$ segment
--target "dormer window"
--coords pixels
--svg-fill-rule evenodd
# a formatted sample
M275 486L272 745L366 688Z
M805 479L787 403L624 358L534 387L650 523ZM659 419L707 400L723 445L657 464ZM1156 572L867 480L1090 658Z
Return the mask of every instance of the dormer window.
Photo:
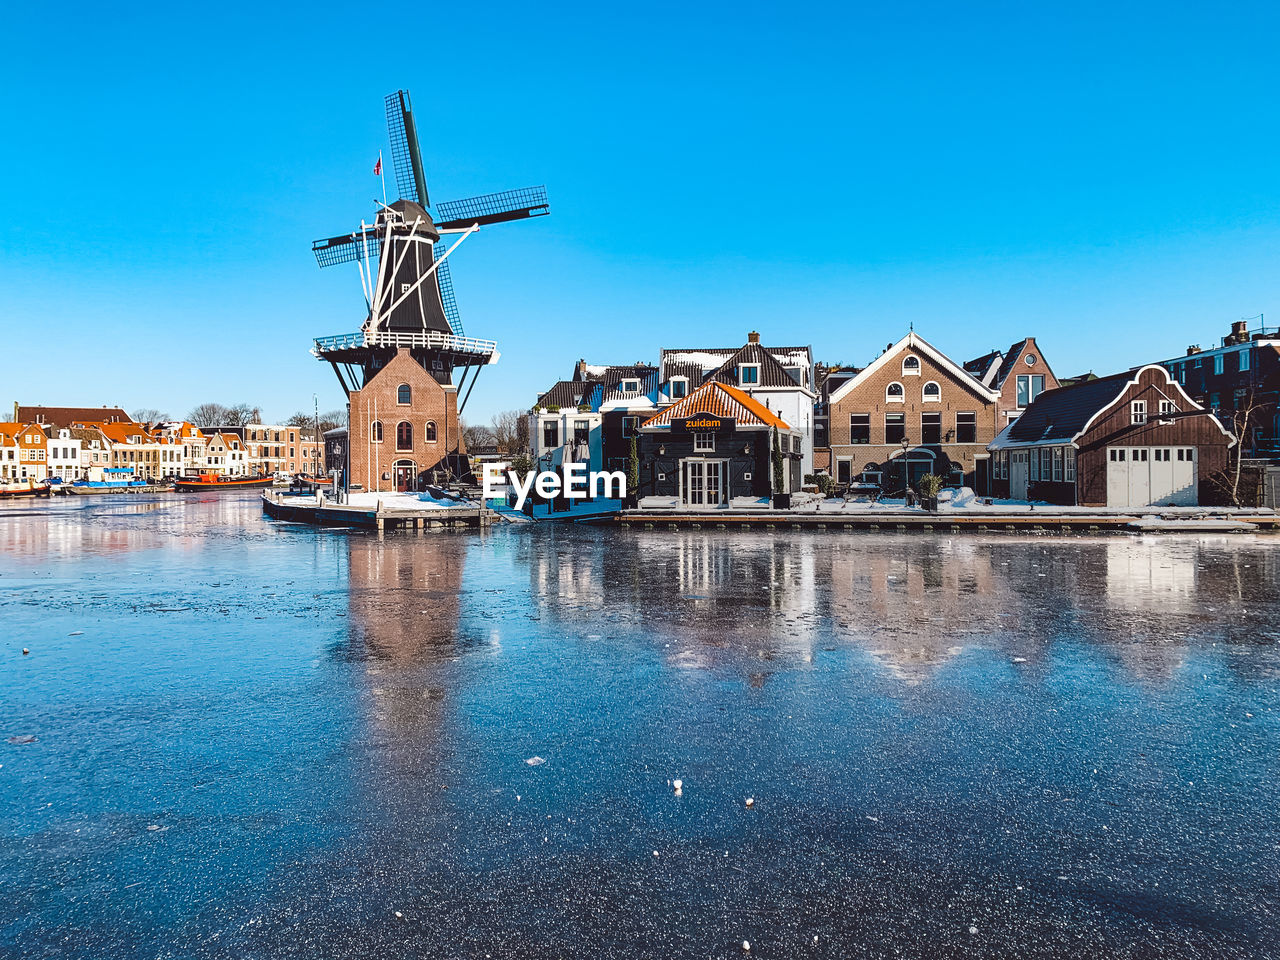
M806 386L806 382L805 369L800 366L789 366L785 368L787 372L798 385L802 386Z
M924 384L922 391L922 398L924 402L940 402L941 398L941 393L939 384L933 381L929 381Z
M741 364L738 368L738 378L740 386L753 386L759 384L760 368L759 364Z
M902 384L898 382L891 382L886 389L886 402L895 403L900 403L904 402L904 388Z
M919 376L921 369L920 361L918 357L913 355L907 355L902 362L902 374L905 376Z
M669 386L669 394L672 399L681 399L687 395L688 386L688 382L687 378L681 377L671 379Z
M639 393L639 381L634 379L621 380L620 390L625 393Z

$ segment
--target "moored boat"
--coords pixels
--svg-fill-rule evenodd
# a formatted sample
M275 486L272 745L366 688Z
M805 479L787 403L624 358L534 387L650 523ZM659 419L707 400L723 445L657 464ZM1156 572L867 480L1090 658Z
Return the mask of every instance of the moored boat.
M270 487L274 482L272 476L236 477L225 477L213 474L202 474L196 477L181 478L175 481L174 488L178 491L200 491Z
M52 490L51 485L45 481L25 480L27 481L0 483L0 499L7 499L29 497L50 497Z

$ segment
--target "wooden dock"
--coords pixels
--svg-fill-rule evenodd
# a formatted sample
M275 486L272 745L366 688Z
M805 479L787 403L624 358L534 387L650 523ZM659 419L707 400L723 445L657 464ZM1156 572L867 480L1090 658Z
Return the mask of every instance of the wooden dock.
M264 513L273 519L319 526L369 528L379 530L449 530L469 528L486 528L498 520L493 511L480 507L461 507L409 509L377 509L365 506L349 506L326 500L322 502L313 496L289 496L265 490L262 499Z

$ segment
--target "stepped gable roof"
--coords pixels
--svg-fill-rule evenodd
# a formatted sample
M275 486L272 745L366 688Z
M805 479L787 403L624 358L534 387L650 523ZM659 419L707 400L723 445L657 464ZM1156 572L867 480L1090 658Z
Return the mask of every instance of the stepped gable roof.
M737 370L738 366L744 364L755 364L759 366L759 382L752 386L765 387L785 387L805 389L803 385L798 383L777 358L772 351L756 343L749 342L729 355L719 367L707 375L707 380L734 385L738 383ZM807 366L807 363L793 365Z
M715 381L709 381L678 401L642 423L641 427L670 427L673 419L679 419L703 414L734 419L739 427L776 427L780 430L791 430L789 425L761 403L738 388Z
M70 427L73 422L114 422L133 423L132 417L121 408L99 407L95 408L36 406L21 406L15 404L15 421L32 422L60 427Z

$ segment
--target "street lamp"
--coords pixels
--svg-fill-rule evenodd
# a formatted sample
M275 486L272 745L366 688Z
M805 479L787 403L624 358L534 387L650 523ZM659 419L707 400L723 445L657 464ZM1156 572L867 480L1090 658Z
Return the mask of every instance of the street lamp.
M908 501L909 480L909 476L907 464L907 454L910 444L909 440L905 435L901 441L902 455L901 461L902 465L904 486L904 507Z

